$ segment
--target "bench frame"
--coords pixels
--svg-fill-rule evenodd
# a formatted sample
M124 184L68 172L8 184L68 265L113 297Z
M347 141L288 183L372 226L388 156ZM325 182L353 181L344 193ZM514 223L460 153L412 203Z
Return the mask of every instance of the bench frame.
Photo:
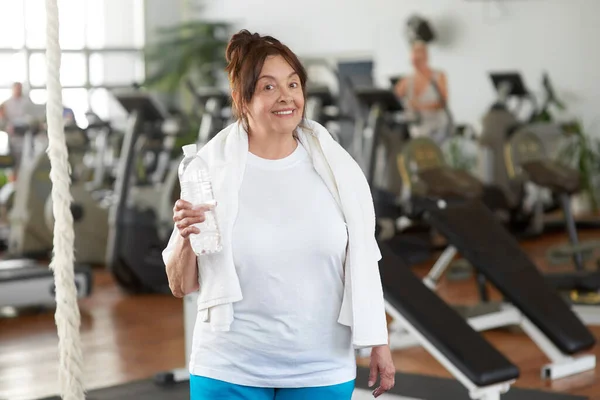
M504 302L499 304L498 311L490 312L482 315L466 318L470 326L478 332L512 326L519 326L548 358L551 362L541 367L541 378L554 380L595 369L597 358L593 355L585 355L574 357L565 354L552 343L545 334L513 305ZM391 304L386 301L386 312L395 320L399 320L400 324L392 323L390 334L390 348L397 349L411 347L418 345L418 341L406 333L405 324ZM423 280L424 284L432 290L436 290L439 281L458 251L452 246L448 246L441 255Z
M386 310L393 319L396 327L400 326L405 330L404 335L411 338L416 344L420 344L468 390L470 398L474 400L500 400L502 394L507 392L515 381L513 380L483 387L478 386L468 378L423 335L403 317L404 316L387 301L385 301ZM390 331L390 346L392 349L399 348L393 346L394 335Z

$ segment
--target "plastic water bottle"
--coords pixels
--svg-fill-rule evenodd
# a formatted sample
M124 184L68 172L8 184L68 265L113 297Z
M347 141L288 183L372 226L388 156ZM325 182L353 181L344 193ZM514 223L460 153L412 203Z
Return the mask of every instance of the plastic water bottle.
M181 198L195 206L200 205L216 205L208 166L204 160L197 155L197 146L194 144L182 146L184 158L180 164L178 172L181 190ZM190 235L190 243L194 252L198 255L216 253L222 250L221 234L217 222L216 215L214 210L209 210L205 212L205 221L194 225L200 230L200 233Z

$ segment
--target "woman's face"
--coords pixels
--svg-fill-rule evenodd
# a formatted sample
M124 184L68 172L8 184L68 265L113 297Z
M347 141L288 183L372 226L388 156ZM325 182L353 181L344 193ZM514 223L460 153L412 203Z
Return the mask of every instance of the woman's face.
M304 104L303 92L299 76L281 55L267 57L261 70L251 102L247 105L248 119L251 130L281 133L285 134L292 133L299 124L303 116Z
M413 65L416 69L420 69L428 65L428 56L426 47L422 45L417 44L412 48L412 52L411 57Z

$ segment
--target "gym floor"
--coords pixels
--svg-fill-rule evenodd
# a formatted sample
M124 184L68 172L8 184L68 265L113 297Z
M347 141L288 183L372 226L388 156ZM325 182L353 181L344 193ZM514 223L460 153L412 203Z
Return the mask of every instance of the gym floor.
M81 330L84 353L85 385L90 390L150 377L158 372L184 366L184 351L182 301L170 296L129 296L120 291L106 271L96 270L93 296L80 302L82 325ZM29 400L57 394L58 343L53 312L0 320L0 399ZM600 400L600 380L597 376L600 369L550 383L540 380L540 367L548 360L524 334L500 330L484 333L485 337L521 369L521 377L514 386L525 388L533 388L587 396L592 400ZM398 371L448 377L449 373L422 348L414 348L394 352L394 361ZM477 302L477 294L473 281L453 282L443 281L438 294L451 304L471 304ZM546 249L552 245L566 241L566 235L556 234L523 243L523 247L541 269L549 268L545 258ZM581 240L598 238L598 232L580 232ZM421 276L431 265L415 266L414 271ZM600 327L592 327L592 331L600 341ZM600 346L596 346L592 351L600 359ZM368 360L359 360L359 364L368 365ZM493 291L493 299L498 297Z

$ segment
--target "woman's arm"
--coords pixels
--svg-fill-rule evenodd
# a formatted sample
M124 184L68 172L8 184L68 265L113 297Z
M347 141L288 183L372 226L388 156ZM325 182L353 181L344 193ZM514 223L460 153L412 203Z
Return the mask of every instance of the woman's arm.
M197 257L191 246L189 236L184 239L181 235L177 235L176 240L175 247L166 266L166 271L170 288L174 296L180 298L199 289L197 261Z
M175 204L173 211L173 220L175 223L175 228L168 245L163 254L170 289L175 297L182 297L199 289L197 261L197 257L191 246L190 239L190 235L200 233L199 229L193 225L204 222L205 218L205 212L212 208L212 206L205 206L193 207L191 203L180 199Z
M407 80L408 79L405 78L401 79L397 82L396 83L394 87L394 93L399 99L403 99L406 95Z
M440 72L440 75L438 81L438 86L445 104L448 102L448 87L446 75L444 72Z

